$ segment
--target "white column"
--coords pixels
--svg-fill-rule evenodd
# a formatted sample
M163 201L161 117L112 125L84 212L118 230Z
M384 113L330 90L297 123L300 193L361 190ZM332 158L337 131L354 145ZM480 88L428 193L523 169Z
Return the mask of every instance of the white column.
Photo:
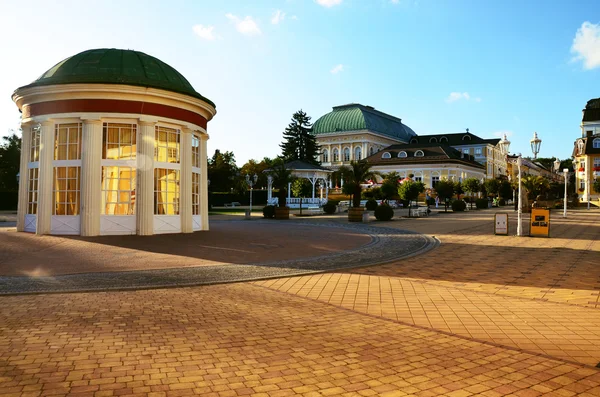
M81 236L96 236L100 234L101 192L101 168L102 146L102 121L99 119L84 119L82 129L82 151L81 188Z
M21 151L19 177L17 221L17 231L21 232L24 231L25 225L25 218L29 201L28 198L29 175L28 164L30 155L31 139L31 133L32 125L23 123L21 126L22 134Z
M185 128L182 130L180 152L181 165L180 174L180 206L181 228L182 233L193 233L192 210L192 130Z
M268 186L267 195L268 195L267 199L267 203L270 204L271 204L272 196L272 191L273 177L270 175L268 175L267 178Z
M202 134L200 137L200 153L201 169L200 192L200 206L201 224L202 230L207 231L209 230L208 197L208 180L207 169L208 165L207 154L207 141L209 138L208 134Z
M155 128L156 122L152 121L139 120L139 132L137 142L137 152L138 164L137 175L136 212L137 234L142 235L153 235L154 205L154 157L155 135Z
M291 182L288 182L288 186L287 191L288 195L287 199L288 197L288 202L285 204L289 204L290 203L291 195Z
M342 145L340 143L339 146L339 156L338 161L344 162L343 161L345 160L343 160L344 158L342 149Z
M363 142L362 145L362 158L364 159L368 157L367 147L367 143L365 142Z
M41 235L50 233L51 223L53 197L53 170L54 148L54 121L47 120L41 123L39 165L38 206L36 233Z

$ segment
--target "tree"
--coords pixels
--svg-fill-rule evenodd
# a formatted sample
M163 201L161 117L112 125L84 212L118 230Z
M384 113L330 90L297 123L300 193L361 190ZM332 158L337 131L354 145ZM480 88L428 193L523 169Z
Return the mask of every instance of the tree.
M398 191L400 176L397 172L390 172L384 176L384 179L381 187L381 191L383 198L388 199L395 199L398 195Z
M316 141L316 137L310 133L312 124L310 123L311 117L301 110L293 114L291 123L288 126L283 134L284 141L280 145L282 152L282 156L285 161L301 160L313 164L318 164L319 147Z
M424 192L425 188L424 184L422 182L418 182L410 180L407 180L400 184L398 189L398 193L401 199L409 202L409 218L411 215L411 202L417 199L419 195Z
M364 160L359 161L351 161L350 167L345 167L347 166L340 167L338 171L343 175L345 183L343 189L344 194L352 194L353 206L355 208L360 208L361 193L362 189L361 184L367 180L375 178L381 174L371 170L371 165Z
M498 192L499 196L505 200L507 200L511 198L513 193L513 188L510 182L506 180L502 180L499 187Z
M247 174L252 176L256 174L258 176L258 180L256 184L256 189L261 187L266 188L268 183L267 180L267 175L263 172L270 168L273 164L273 160L267 157L266 157L258 163L256 160L251 159L241 167L240 172L240 176L244 178Z
M303 178L295 178L292 183L291 188L292 194L296 197L300 198L300 215L302 215L302 202L304 198L312 194L312 185L307 179Z
M527 175L524 177L522 177L521 182L522 186L526 189L527 193L527 200L534 200L537 196L544 195L550 188L550 184L548 180L541 176Z
M441 179L435 186L435 190L440 200L444 201L445 211L447 213L448 200L451 199L454 193L454 183L445 179Z
M239 177L239 171L235 161L235 157L233 153L228 151L223 153L217 149L211 159L208 160L208 179L210 179L211 183L210 187L212 191L223 192L230 192L232 189L239 190L240 181L237 180L244 180ZM245 192L245 187L241 190Z
M600 193L600 178L596 178L593 183L592 186L594 191L598 193Z
M473 207L473 195L478 192L479 192L481 188L481 184L479 180L476 178L468 178L463 181L463 187L466 192L470 193L471 197L471 210Z
M285 164L283 159L279 158L273 161L270 174L273 176L273 187L279 190L277 195L279 207L285 207L286 203L288 183L292 181L292 172L285 168Z
M460 195L464 194L463 184L459 181L457 181L453 183L454 193L460 201Z
M497 179L486 179L484 183L485 188L488 194L494 195L494 196L498 195L499 190L501 181Z
M11 135L3 137L3 142L0 146L0 191L18 191L18 186L17 175L20 169L21 140L14 131L11 131ZM20 176L25 179L25 176Z

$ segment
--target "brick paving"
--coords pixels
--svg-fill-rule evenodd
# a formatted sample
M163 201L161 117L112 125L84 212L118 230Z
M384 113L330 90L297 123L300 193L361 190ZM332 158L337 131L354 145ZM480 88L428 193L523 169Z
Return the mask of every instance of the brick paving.
M436 236L443 244L430 253L388 264L321 274L244 283L173 289L0 297L0 395L174 396L185 395L229 396L333 396L472 396L600 396L600 369L593 367L600 359L598 292L600 288L599 249L600 211L576 211L567 220L553 219L551 239L491 236L491 210L369 225L402 228ZM326 220L345 223L341 217Z

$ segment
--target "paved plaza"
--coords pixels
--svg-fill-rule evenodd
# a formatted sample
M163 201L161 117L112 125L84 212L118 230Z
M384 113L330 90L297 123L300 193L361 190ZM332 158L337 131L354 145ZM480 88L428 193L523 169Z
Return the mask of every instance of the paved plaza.
M600 282L600 211L574 210L565 221L554 211L550 239L492 235L492 209L349 227L342 216L293 219L287 222L240 221L239 217L217 217L210 233L187 236L158 236L153 240L123 238L119 244L93 239L42 237L0 231L0 268L4 279L22 279L21 265L30 277L61 280L66 275L140 272L146 262L156 271L244 266L300 260L309 263L314 256L333 263L347 252L378 251L379 241L393 238L410 240L419 234L405 234L402 229L429 236L425 241L438 240L442 243L421 254L394 260L376 252L372 256L385 264L234 283L178 288L58 294L0 296L0 395L176 396L183 395L230 396L371 396L384 395L395 396L503 396L600 396ZM171 239L182 239L184 251L160 248ZM274 240L280 248L260 246ZM512 232L517 221L510 210ZM29 251L22 240L38 248ZM198 249L195 245L205 245L213 249Z

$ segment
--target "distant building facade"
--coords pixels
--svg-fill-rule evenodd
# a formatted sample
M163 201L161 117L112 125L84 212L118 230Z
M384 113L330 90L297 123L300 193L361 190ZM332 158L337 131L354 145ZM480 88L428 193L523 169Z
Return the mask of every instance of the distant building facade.
M574 142L573 159L574 157L574 168L576 179L576 191L580 201L587 202L588 200L596 205L600 205L600 192L593 190L593 184L594 180L600 177L600 98L595 98L588 101L583 112L581 127L581 137Z

